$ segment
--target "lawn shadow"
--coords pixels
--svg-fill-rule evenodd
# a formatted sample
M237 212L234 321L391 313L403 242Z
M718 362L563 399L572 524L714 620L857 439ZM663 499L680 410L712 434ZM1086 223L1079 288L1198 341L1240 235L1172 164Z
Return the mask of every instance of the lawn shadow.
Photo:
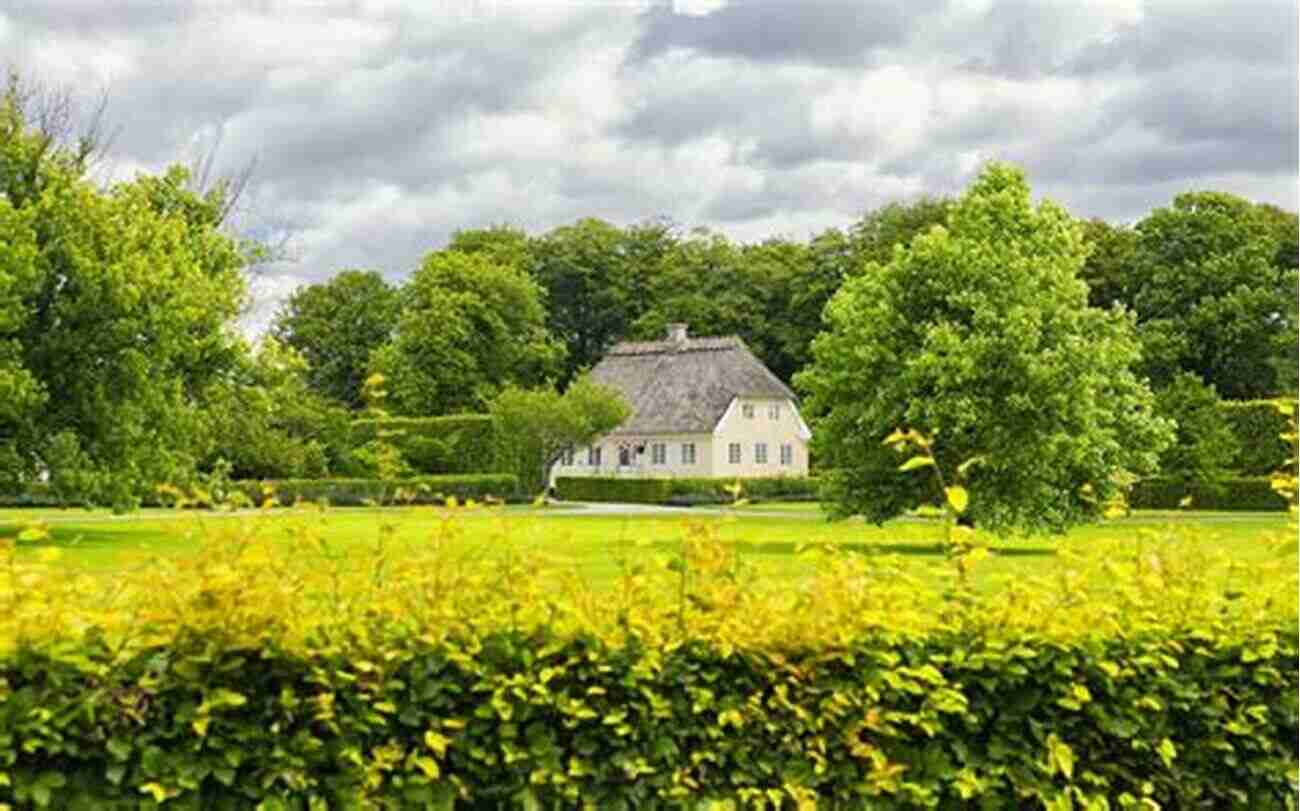
M863 542L857 541L807 542L781 541L748 541L740 539L723 541L742 554L773 556L793 556L805 550L816 548L825 548L848 553L866 555L898 555L912 557L945 557L948 551L936 541ZM999 557L1016 558L1050 557L1056 554L1056 549L1051 546L1005 545L990 545L990 551ZM680 541L675 539L653 541L649 546L657 551L671 553L678 549ZM633 542L622 542L630 547Z

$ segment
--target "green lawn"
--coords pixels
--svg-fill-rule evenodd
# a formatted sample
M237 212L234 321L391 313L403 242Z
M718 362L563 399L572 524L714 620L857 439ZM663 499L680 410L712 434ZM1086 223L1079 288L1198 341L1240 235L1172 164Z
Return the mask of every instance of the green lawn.
M851 553L900 555L917 562L933 562L936 573L946 570L938 523L914 518L901 519L877 528L858 519L827 523L810 503L749 505L736 510L696 510L640 515L617 515L525 507L449 512L439 508L282 509L268 514L231 515L150 510L124 516L73 510L6 511L0 514L0 537L13 537L27 521L44 521L51 536L47 543L20 543L25 555L49 544L61 548L68 564L107 574L142 557L188 555L203 534L237 527L274 536L308 529L336 545L390 543L395 550L440 538L462 549L469 558L497 555L508 549L541 553L553 565L577 572L594 585L611 582L626 562L642 556L674 552L687 532L703 527L731 545L766 577L794 577L809 570L811 564L796 552L817 544ZM1228 552L1234 563L1249 564L1270 554L1259 538L1286 528L1285 513L1150 512L1075 530L1061 538L989 539L993 559L981 567L981 575L1046 572L1060 549L1108 538L1132 538L1138 545L1142 530L1197 529L1185 542L1210 545Z

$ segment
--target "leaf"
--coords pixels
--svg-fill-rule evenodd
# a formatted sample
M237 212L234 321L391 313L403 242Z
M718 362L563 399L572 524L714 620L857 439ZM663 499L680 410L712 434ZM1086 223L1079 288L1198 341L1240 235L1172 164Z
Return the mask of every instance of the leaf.
M933 458L926 456L916 456L901 464L898 470L903 472L912 470L927 466L932 466L935 464Z
M1071 748L1059 739L1054 733L1048 736L1048 753L1049 773L1059 773L1071 780L1075 763L1075 756Z
M1190 495L1188 495L1179 500L1178 504L1179 508L1190 508L1193 503L1193 497Z
M1167 768L1170 768L1177 754L1175 744L1167 737L1161 740L1156 750Z
M156 782L152 782L142 785L137 789L142 793L150 794L156 802L161 803L172 795L171 791Z
M963 513L967 507L969 498L967 490L961 486L957 485L946 488L946 495L948 503L958 514Z
M412 757L412 762L428 779L436 781L440 778L441 772L437 763L433 758L423 755Z

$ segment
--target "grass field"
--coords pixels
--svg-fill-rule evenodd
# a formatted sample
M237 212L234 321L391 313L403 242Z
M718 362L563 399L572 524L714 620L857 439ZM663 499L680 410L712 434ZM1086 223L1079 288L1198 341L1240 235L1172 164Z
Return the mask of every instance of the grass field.
M100 511L52 510L0 512L0 537L14 537L28 522L44 522L50 539L39 544L19 543L31 555L42 545L59 547L67 564L103 574L151 556L181 556L190 553L204 534L238 525L265 537L287 536L306 528L334 545L383 544L395 550L440 539L461 551L466 561L489 559L508 550L540 553L551 566L578 573L594 586L611 583L630 559L660 553L672 553L687 532L706 530L731 546L764 577L794 578L810 569L800 550L818 545L851 553L897 555L924 565L933 561L935 576L947 571L938 523L919 519L901 519L879 527L854 519L831 523L823 519L815 504L752 504L736 510L703 509L620 514L603 509L545 509L518 507L450 511L438 508L283 509L268 513L236 514L150 510L119 517ZM994 555L980 568L983 575L1048 572L1059 551L1105 539L1132 539L1136 549L1152 531L1170 535L1187 528L1185 543L1214 546L1242 569L1235 576L1249 579L1248 564L1270 554L1261 537L1286 528L1285 513L1149 512L1079 529L1055 538L986 539Z

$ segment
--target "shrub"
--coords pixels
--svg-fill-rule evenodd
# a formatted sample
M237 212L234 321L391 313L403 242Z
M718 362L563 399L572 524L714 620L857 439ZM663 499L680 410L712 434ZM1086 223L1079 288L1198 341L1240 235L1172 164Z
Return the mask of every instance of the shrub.
M1229 466L1244 475L1251 476L1266 475L1295 465L1296 449L1294 445L1289 447L1282 435L1290 432L1286 415L1279 411L1271 400L1223 401L1219 407L1239 445L1239 450Z
M360 448L375 439L381 429L397 448L406 463L418 474L450 474L495 472L498 468L495 457L493 420L490 416L481 414L465 414L426 418L387 417L380 419L360 419L353 422L352 441L353 448ZM352 472L366 472L363 467Z
M1269 477L1231 477L1212 482L1190 482L1170 477L1159 477L1138 482L1129 496L1129 506L1135 509L1177 509L1183 506L1183 500L1190 496L1190 509L1205 510L1279 511L1287 509L1285 499L1273 490Z
M457 532L454 512L397 556L392 543L328 545L311 530L267 533L253 518L214 522L183 563L161 556L96 579L61 568L47 558L0 550L0 803L23 808L375 808L701 808L718 799L750 807L1099 807L1294 808L1298 672L1295 558L1272 556L1234 575L1218 549L1176 536L1148 538L1137 556L1129 538L1080 544L1059 564L954 596L951 581L909 560L851 555L810 556L807 578L773 589L748 578L745 562L705 524L691 524L671 566L629 565L616 590L598 595L520 552L469 564L444 542Z
M396 501L414 504L441 504L448 496L461 500L481 500L488 497L503 499L513 496L518 489L517 478L508 474L477 474L470 475L423 476L392 480L366 479L345 479L241 481L234 483L251 502L259 504L268 488L281 504L291 504L297 501L326 502L335 506L355 506Z
M747 478L671 478L583 477L561 477L556 479L556 495L563 500L665 504L686 506L698 504L726 504L737 498L730 490L740 483L740 496L753 501L776 500L817 500L819 482L814 478L799 477Z

